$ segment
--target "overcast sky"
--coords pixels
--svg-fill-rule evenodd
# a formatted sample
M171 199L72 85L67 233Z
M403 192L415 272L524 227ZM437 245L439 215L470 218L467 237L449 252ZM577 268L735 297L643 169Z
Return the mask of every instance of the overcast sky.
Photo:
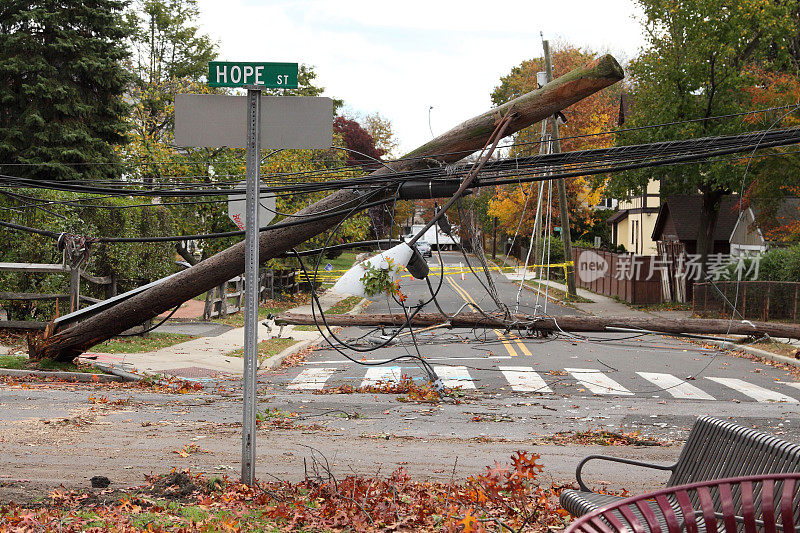
M198 0L202 30L218 41L221 61L274 61L307 63L315 68L318 83L326 88L325 95L344 99L348 112L364 114L379 112L391 121L401 146L398 156L431 139L431 129L435 136L491 107L490 94L502 75L524 60L542 55L540 31L553 44L560 40L614 54L621 63L635 56L642 43L639 12L632 0L505 0L497 3L468 0L406 0L389 2L377 0Z

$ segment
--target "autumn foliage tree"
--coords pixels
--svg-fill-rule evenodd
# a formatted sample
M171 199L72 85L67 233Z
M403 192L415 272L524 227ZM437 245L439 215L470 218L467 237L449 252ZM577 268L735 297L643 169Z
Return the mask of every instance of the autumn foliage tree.
M619 135L619 143L625 145L732 134L752 129L768 128L778 124L763 121L763 115L758 116L758 124L744 120L737 114L752 110L756 93L766 104L769 91L762 91L752 68L796 74L796 67L787 48L787 36L797 35L797 2L768 0L636 0L644 14L643 22L646 42L642 52L628 67L633 80L635 104L626 121L627 131ZM753 167L745 174L746 165L739 166L726 159L717 159L703 164L665 166L621 173L614 176L614 187L618 193L629 191L641 192L650 180L660 179L662 194L702 194L702 206L699 214L698 252L705 258L712 251L714 230L723 196L740 191L755 175ZM726 120L715 116L738 115Z
M596 134L613 129L617 124L620 94L623 88L620 84L615 84L576 103L563 111L567 120L560 129L562 151L568 151L610 147L613 143L613 136ZM498 218L498 228L509 235L517 234L530 236L534 227L538 197L538 186L525 184L499 187L489 203L489 216ZM603 192L604 178L589 179L580 177L565 180L570 220L587 224L591 221L592 207L597 204ZM491 96L493 103L499 105L537 87L537 72L545 70L544 57L537 57L523 62L501 79ZM596 59L598 53L562 43L553 47L553 60L554 78ZM542 133L541 124L535 124L515 134L513 146L509 149L508 157L523 157L539 154L542 146ZM544 187L542 203L543 212L542 219L547 220L547 205L554 220L559 221L558 196L554 190L548 203L548 187Z
M794 146L774 148L763 152L765 156L740 162L739 167L749 166L752 178L744 196L743 206L753 206L763 213L759 221L766 238L771 241L800 242L800 209L792 213L783 204L789 199L800 197L800 159ZM796 127L800 125L800 115L797 111L797 104L800 100L800 81L795 74L750 66L745 72L755 82L744 90L745 97L749 100L749 106L754 109L779 108L766 113L759 113L745 116L745 123L763 128L773 126Z
M347 150L346 159L349 165L359 167L366 172L371 171L381 166L381 158L387 151L376 146L376 141L364 127L356 120L342 116L338 116L334 119L333 131L340 136L343 144ZM372 230L372 238L378 239L388 236L392 229L392 213L384 206L375 206L368 209Z

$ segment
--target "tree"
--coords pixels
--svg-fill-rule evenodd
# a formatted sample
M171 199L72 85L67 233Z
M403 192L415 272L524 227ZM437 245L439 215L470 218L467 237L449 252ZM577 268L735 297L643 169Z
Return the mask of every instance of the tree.
M136 147L132 150L146 160L158 160L161 151L172 152L170 147L174 125L174 95L183 92L206 92L205 86L199 83L207 73L208 63L217 57L216 45L208 35L200 34L196 22L199 12L195 0L140 0L126 14L127 22L134 30L130 41L133 61L129 64L136 81L129 96L133 102L131 133ZM162 178L161 166L147 165L134 170L145 182L151 183Z
M366 115L362 123L364 128L374 141L375 145L377 149L383 151L383 155L389 158L393 158L396 156L395 151L399 146L391 122L377 112Z
M637 0L643 10L646 42L643 52L628 66L634 80L635 103L626 128L658 124L668 125L625 132L618 137L621 145L735 133L747 127L741 119L713 120L712 116L736 113L749 109L745 88L753 86L753 79L746 70L751 65L778 64L787 60L783 37L797 32L791 12L796 3L772 0ZM698 250L704 265L713 245L713 235L721 200L724 195L740 190L744 168L736 169L730 162L721 161L700 165L685 165L656 168L616 175L612 180L618 196L627 191L641 192L651 178L662 180L662 194L701 192L703 200L699 220Z
M375 141L369 133L355 120L338 115L334 120L333 131L340 136L344 145L348 150L346 160L349 165L361 167L365 170L375 170L381 166L380 158L384 155L385 151L376 147ZM375 239L381 238L389 234L392 228L392 218L384 206L373 206L368 211Z
M199 34L196 22L199 12L195 0L139 0L127 14L128 22L135 30L131 40L133 49L133 69L140 81L147 84L154 84L169 80L187 78L197 80L208 73L208 62L214 60L217 55L216 45L208 35Z
M68 0L7 0L0 11L0 172L32 178L65 180L114 178L119 176L120 168L113 147L126 142L126 125L124 120L128 107L123 98L130 78L121 64L128 56L124 43L131 33L122 16L123 0L95 0L91 2Z
M337 116L334 120L333 125L333 131L341 136L345 147L350 150L347 154L347 158L348 164L359 166L368 169L374 169L380 166L380 159L385 153L385 151L376 147L375 139L355 120L341 116Z
M752 160L744 160L739 164L746 166L752 180L744 195L743 206L751 205L762 211L764 216L760 217L761 229L768 239L787 242L800 241L800 213L796 213L792 216L781 209L788 198L800 197L800 157L796 153L796 146L790 146L769 149L763 154L767 157L758 157ZM745 116L745 122L762 128L776 125L797 127L800 123L800 113L797 113L796 105L800 100L800 79L792 73L769 71L756 67L751 67L747 73L756 81L753 85L744 89L750 105L754 109L786 106L770 112L749 115Z

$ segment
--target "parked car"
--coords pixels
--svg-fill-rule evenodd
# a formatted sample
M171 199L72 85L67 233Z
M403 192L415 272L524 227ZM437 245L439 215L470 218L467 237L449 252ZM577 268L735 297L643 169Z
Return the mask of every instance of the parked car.
M423 257L432 257L432 250L431 246L428 242L423 240L419 240L415 244L418 250Z

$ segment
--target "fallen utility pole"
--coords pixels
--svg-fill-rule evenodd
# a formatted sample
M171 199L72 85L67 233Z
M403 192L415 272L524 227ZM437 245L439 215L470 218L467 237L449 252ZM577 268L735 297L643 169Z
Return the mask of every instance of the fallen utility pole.
M514 106L506 134L512 134L559 111L623 78L623 70L612 56L606 55L560 77L547 85L470 119L413 151L400 160L374 171L372 176L383 176L396 172L453 163L483 147L502 116ZM31 357L69 361L89 348L211 289L225 281L243 273L245 261L245 244L240 242L144 291L45 339L31 352ZM262 263L285 252L315 236L334 227L348 215L343 215L261 231L259 239L259 258ZM356 213L364 202L387 198L394 194L394 187L377 192L359 187L341 189L295 214L294 218L332 211L351 210Z
M732 321L725 319L665 319L657 317L614 317L560 316L556 318L517 314L508 319L502 314L463 313L449 318L444 317L439 313L417 313L412 319L410 325L414 327L424 327L438 325L447 321L452 328L474 328L478 327L553 332L607 332L615 330L608 328L626 328L668 334L721 334L776 337L800 339L800 325L754 321ZM330 326L400 327L406 323L406 316L397 314L381 314L377 315L325 315L325 322ZM313 315L286 313L276 317L275 324L279 326L288 325L316 325ZM316 318L321 323L321 317Z

